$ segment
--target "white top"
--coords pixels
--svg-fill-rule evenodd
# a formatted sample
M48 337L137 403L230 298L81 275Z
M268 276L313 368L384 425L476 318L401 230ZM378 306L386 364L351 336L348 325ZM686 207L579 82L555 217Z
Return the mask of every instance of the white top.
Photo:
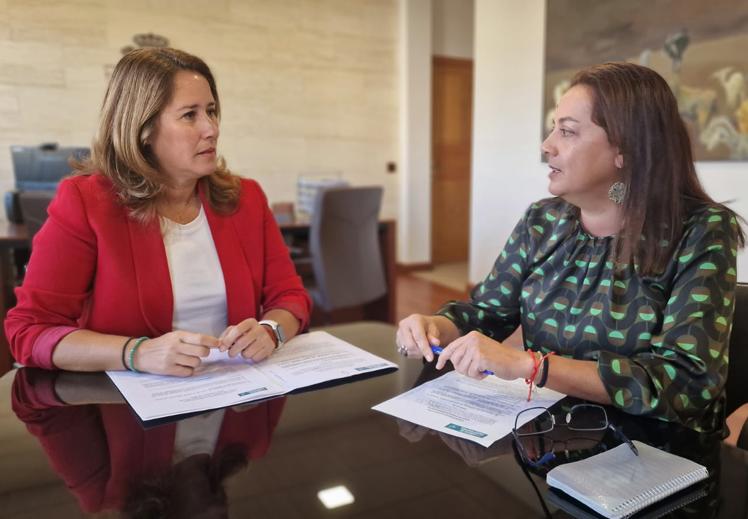
M190 223L180 224L162 217L161 226L168 264L174 301L172 329L202 333L219 336L227 326L227 305L224 279L217 252L202 204L198 216ZM213 454L225 411L219 411L196 416L178 423L176 429L173 459L175 463L194 454L203 453Z
M201 205L199 214L193 221L183 225L162 217L161 226L170 275L174 301L172 329L209 334L217 337L227 328L227 305L224 278L216 249L204 211Z

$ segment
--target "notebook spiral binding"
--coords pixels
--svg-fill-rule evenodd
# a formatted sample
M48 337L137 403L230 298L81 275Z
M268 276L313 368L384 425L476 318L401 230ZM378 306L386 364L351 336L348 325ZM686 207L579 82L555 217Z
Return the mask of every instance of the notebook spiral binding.
M634 513L658 501L683 489L700 480L699 473L694 471L657 486L653 487L645 492L629 499L625 501L611 510L613 513L618 514L622 513L626 516Z

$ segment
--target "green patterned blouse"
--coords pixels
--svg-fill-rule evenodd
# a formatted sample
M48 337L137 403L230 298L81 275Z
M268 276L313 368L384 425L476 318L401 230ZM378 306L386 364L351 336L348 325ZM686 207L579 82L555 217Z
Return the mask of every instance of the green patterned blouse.
M580 225L575 207L556 197L533 203L514 230L488 277L472 291L470 302L449 302L438 312L454 322L462 334L474 330L501 341L521 324L526 348L597 362L598 372L614 405L630 413L678 423L699 431L715 431L723 428L723 389L727 373L729 336L734 306L738 225L734 215L721 206L696 209L685 223L683 235L664 273L653 276L640 276L636 263L613 267L614 238L590 236Z

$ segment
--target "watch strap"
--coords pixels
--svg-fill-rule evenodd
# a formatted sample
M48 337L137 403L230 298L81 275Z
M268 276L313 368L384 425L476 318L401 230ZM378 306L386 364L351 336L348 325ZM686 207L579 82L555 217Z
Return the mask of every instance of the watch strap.
M276 348L282 346L285 341L285 337L281 326L277 321L266 319L264 319L258 322L260 323L258 324L268 327L272 332L276 339Z

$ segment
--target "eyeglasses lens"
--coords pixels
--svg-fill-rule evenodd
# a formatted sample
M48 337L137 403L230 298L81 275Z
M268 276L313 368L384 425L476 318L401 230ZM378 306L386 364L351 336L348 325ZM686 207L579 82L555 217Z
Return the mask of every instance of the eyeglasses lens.
M608 420L604 408L592 405L578 405L571 408L566 418L569 429L578 431L591 430L602 430L607 428L608 424Z
M553 429L553 417L549 411L544 410L533 419L530 420L522 426L516 427L517 434L521 436L542 434L548 432ZM537 412L537 409L528 409L517 414L517 423L520 423L531 412ZM528 413L523 417L524 413Z

